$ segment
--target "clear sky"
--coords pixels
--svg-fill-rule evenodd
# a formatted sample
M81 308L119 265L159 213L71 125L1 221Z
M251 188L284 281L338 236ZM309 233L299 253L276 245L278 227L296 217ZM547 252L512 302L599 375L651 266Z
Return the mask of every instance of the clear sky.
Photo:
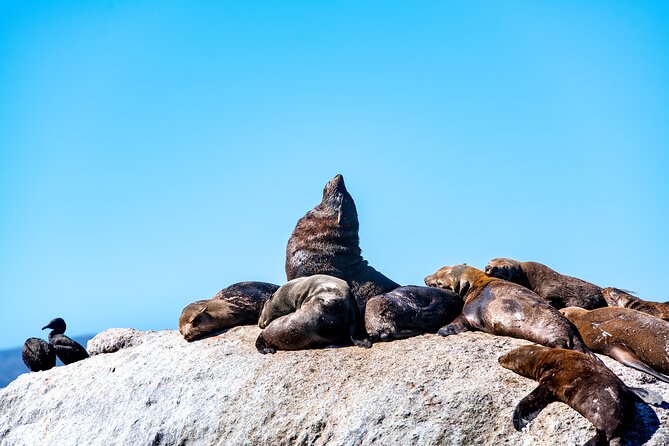
M207 298L233 282L253 279L283 284L285 244L298 218L320 201L322 186L340 172L358 206L362 254L378 269L401 284L422 284L423 277L441 266L464 262L481 268L495 256L542 262L561 272L603 285L626 288L649 300L669 300L665 263L669 244L669 9L666 2L610 2L240 1L71 1L0 2L0 348L20 345L27 337L47 335L39 329L55 316L65 317L70 335L98 332L110 327L175 328L181 309L191 301Z

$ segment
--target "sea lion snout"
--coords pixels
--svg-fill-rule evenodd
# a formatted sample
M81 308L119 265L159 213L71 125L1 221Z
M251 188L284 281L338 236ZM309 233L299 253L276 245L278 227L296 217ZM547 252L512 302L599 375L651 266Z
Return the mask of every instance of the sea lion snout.
M434 287L439 287L443 285L443 283L436 278L436 274L432 274L430 275L429 275L424 278L424 282L427 286Z

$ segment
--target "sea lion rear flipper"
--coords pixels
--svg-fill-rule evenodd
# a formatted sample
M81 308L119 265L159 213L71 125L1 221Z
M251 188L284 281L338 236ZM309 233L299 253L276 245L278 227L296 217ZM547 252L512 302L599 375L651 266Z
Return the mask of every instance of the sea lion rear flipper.
M553 393L545 385L540 385L519 402L514 411L513 416L513 420L514 428L519 432L542 411L547 405L557 400Z
M643 362L632 352L620 346L616 346L611 348L607 354L619 362L626 366L649 374L662 381L669 383L669 376L668 376L656 371Z
M447 325L439 329L438 335L443 336L447 336L457 334L471 330L471 328L465 317L461 313L454 321Z
M636 397L643 402L657 406L661 405L663 401L663 397L658 393L644 388L630 387L628 385L628 388L634 395Z

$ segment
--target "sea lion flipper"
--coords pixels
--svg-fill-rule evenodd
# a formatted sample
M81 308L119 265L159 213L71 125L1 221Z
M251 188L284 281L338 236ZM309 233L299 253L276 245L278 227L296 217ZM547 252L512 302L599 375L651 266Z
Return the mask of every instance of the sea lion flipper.
M370 348L372 347L372 343L371 338L367 337L360 339L352 335L351 340L352 342L355 346L363 348Z
M255 345L258 351L263 354L274 353L276 353L276 349L268 345L266 341L263 336L263 333L261 332L256 341Z
M621 346L614 346L609 350L608 355L615 359L619 362L628 367L647 373L664 382L669 383L669 376L668 376L656 371L643 362L632 352Z
M632 387L627 388L640 400L646 403L651 404L657 406L661 405L663 401L663 397L658 393L644 388Z
M514 411L513 416L513 421L514 427L517 431L521 431L531 421L549 404L557 400L554 394L545 385L540 385L519 402Z
M466 319L461 313L454 321L447 325L439 329L438 335L442 336L446 336L458 334L464 332L472 330Z

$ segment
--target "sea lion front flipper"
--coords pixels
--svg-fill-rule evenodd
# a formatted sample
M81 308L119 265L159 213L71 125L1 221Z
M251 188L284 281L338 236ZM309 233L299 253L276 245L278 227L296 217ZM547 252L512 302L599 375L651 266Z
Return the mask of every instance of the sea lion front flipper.
M266 341L263 336L263 333L261 332L256 341L255 345L258 351L263 354L274 353L276 353L276 349L268 345Z
M610 349L608 353L609 356L626 366L649 374L662 381L669 383L669 376L668 376L656 371L643 362L632 352L620 346L615 346Z
M471 330L471 328L465 317L461 313L454 321L447 325L439 329L437 334L441 336L447 336L457 334Z
M514 427L517 431L521 431L531 421L550 403L557 401L557 399L553 393L544 385L540 385L520 401L516 407L513 414L513 421Z

